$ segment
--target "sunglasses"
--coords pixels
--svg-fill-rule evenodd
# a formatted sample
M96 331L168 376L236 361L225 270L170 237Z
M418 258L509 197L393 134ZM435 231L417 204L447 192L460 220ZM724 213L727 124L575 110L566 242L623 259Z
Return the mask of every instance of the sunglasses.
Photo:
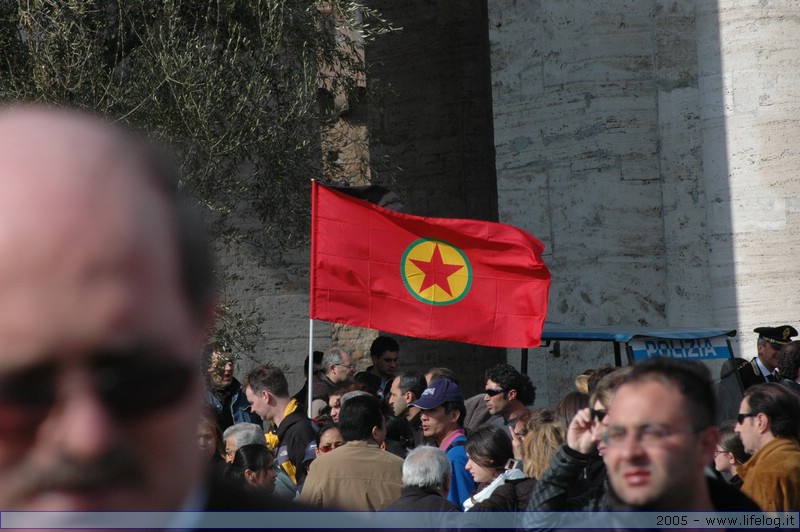
M605 410L600 409L594 410L596 409L590 409L590 415L592 420L596 420L598 422L602 422L606 415L607 415L607 411Z
M100 353L89 358L87 364L93 387L100 401L115 418L125 421L143 418L184 398L192 386L193 378L199 374L193 366L173 359L163 353L146 350L130 350ZM61 369L58 364L43 364L17 372L0 376L0 433L23 429L37 424L52 410L59 400L57 392Z
M319 452L322 453L327 453L345 444L343 443L345 442L336 442L332 444L328 444L318 447Z
M505 393L505 390L501 389L485 389L484 392L487 396L492 397Z
M744 420L747 418L751 417L755 417L759 414L756 411L755 413L751 412L752 413L738 413L737 416L737 420L739 424L743 424Z

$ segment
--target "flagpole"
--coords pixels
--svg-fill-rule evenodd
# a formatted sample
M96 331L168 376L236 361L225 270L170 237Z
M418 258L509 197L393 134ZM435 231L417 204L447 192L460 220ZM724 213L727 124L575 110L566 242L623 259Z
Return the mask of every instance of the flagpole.
M309 319L309 336L308 359L308 380L307 409L307 415L311 419L313 390L313 370L314 366L313 353L313 319Z

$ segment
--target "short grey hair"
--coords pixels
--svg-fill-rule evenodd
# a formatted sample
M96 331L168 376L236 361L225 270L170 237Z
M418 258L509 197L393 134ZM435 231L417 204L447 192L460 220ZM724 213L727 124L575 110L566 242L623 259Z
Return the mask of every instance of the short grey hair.
M241 422L230 426L223 432L223 442L229 437L233 437L237 449L249 444L258 444L266 446L266 440L264 431L262 427L254 423L245 422Z
M361 390L356 390L345 393L341 398L339 405L343 407L346 401L352 398L360 396L375 396L367 391Z
M345 356L349 356L349 353L345 350L339 347L331 347L324 355L321 363L323 367L323 373L328 374L330 370L330 366L335 365L342 364Z
M404 487L412 487L432 488L440 491L446 487L451 474L451 464L444 451L437 447L425 445L412 449L405 458L402 469L403 483Z

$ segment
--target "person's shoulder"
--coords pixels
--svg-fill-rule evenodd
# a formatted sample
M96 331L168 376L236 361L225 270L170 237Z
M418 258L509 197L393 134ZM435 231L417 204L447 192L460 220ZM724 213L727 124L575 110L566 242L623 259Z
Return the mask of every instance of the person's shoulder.
M279 427L279 431L283 433L302 434L307 436L316 437L316 431L314 428L314 422L308 417L304 411L299 408L284 418Z

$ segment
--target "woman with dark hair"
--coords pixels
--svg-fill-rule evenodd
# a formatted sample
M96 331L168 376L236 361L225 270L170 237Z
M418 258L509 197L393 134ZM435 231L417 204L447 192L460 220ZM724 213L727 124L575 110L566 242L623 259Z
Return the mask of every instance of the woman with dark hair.
M506 468L514 463L511 439L505 429L498 426L490 425L481 428L469 435L465 443L465 449L468 459L465 467L470 473L478 486L478 492L463 502L464 510L468 511L477 504L488 499L497 488L512 479L524 478L524 473L516 468Z
M566 428L555 412L549 409L534 409L527 418L527 432L522 441L521 450L521 459L516 457L520 462L516 465L521 468L524 475L515 474L515 478L507 479L505 483L494 490L490 497L474 505L470 511L522 511L527 509L531 494L539 478L549 465L558 448L565 440Z
M254 490L258 490L264 493L272 493L275 488L277 476L274 459L271 453L263 444L249 444L241 447L236 451L233 462L227 466L225 477L241 484Z
M324 426L318 431L316 439L316 448L315 453L317 457L321 454L325 454L345 444L345 442L337 423L331 423Z

